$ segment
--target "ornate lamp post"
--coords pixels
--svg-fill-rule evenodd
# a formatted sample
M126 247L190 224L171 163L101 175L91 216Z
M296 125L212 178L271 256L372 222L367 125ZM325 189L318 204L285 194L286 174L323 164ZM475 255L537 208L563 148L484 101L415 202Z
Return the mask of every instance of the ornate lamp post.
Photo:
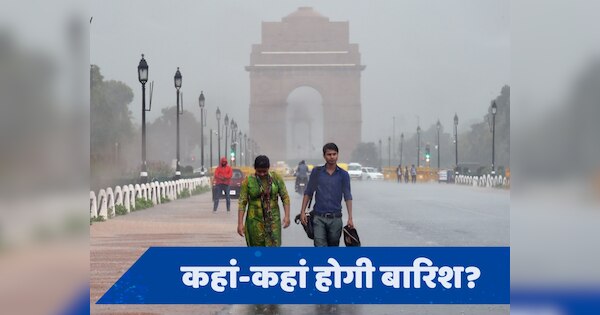
M230 139L231 141L229 154L230 158L231 165L234 166L235 157L234 146L234 140L236 133L235 129L236 125L235 121L232 119L231 118L230 125L230 129L231 135ZM233 152L233 156L232 154Z
M221 131L220 126L221 112L219 108L217 108L216 115L216 116L218 123L217 133L218 149L218 154L216 155L220 155L221 143ZM217 156L217 163L219 159L219 156ZM211 166L212 168L212 164L211 162ZM211 156L212 158L212 153Z
M239 160L239 162L237 162L237 165L242 166L243 162L242 163L243 147L243 141L241 129L238 133L237 141L239 145L237 147L237 154L238 156L236 160Z
M205 169L204 160L204 144L203 139L204 141L203 133L204 123L205 125L204 116L205 98L203 94L202 90L201 93L199 97L199 105L201 112L201 163L201 169L203 173Z
M228 136L229 118L227 114L225 116L224 122L225 134L224 151L224 155L227 159L228 154L227 153L227 140Z
M402 132L401 136L400 147L400 164L402 164L403 154L403 145L404 135Z
M182 83L182 76L178 67L176 72L174 76L174 83L176 90L176 106L177 104L176 113L176 121L177 127L176 125L177 130L176 135L177 135L176 144L176 169L175 178L176 180L180 179L181 174L180 169L180 143L179 138L180 134L179 123L179 117L182 113L182 108L180 111L179 97L180 99L180 90Z
M458 175L459 171L458 168L458 138L457 131L458 121L458 117L456 113L455 112L454 121L454 129L455 149L455 175Z
M247 166L248 166L248 144L247 135L248 134L244 133L244 165Z
M392 145L391 137L388 137L388 167L391 167L391 143Z
M140 179L141 183L146 183L148 179L147 167L146 156L146 131L145 114L146 110L145 101L145 85L148 80L148 64L144 58L144 54L142 54L142 58L139 63L138 68L138 78L142 86L142 162L140 175Z
M497 106L495 100L492 103L491 107L492 119L492 168L491 175L493 176L496 174L495 169L495 119L497 111Z
M213 135L215 132L211 127L210 132L210 147L209 170L209 174L212 169L213 161Z

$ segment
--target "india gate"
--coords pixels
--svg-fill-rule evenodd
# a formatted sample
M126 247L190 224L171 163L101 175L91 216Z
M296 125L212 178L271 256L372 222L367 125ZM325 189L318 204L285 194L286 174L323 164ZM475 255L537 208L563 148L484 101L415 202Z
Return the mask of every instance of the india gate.
M340 147L341 161L349 161L352 152L361 140L362 123L361 114L361 72L366 67L361 64L358 44L349 44L349 21L331 21L309 7L302 7L277 22L262 22L262 43L253 45L250 60L250 65L246 67L250 78L250 95L249 118L250 137L258 143L261 154L267 154L273 161L280 160L314 158L322 156L321 146L327 142L334 142Z

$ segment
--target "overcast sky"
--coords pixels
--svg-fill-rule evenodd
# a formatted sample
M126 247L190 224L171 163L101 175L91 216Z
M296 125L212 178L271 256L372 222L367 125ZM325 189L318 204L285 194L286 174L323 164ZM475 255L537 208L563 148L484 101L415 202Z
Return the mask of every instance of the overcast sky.
M253 1L104 1L92 1L91 13L94 17L90 30L90 62L99 66L105 78L123 81L133 89L135 94L131 109L138 124L141 116L141 86L137 79L137 67L141 53L145 54L150 70L150 80L155 81L152 112L146 117L151 121L160 115L160 108L174 105L176 96L172 77L179 65L183 78L184 108L199 116L197 99L202 89L205 93L210 125L215 124L214 112L217 106L234 118L245 132L248 128L249 74L243 68L249 64L251 45L261 43L261 21L279 21L302 6L309 6L332 21L349 21L351 43L358 44L365 69L362 74L363 141L374 141L392 134L392 117L396 115L396 134L414 132L419 116L422 128L426 128L439 118L450 132L454 112L458 113L462 126L482 119L491 100L498 95L502 86L510 83L510 33L509 0L421 1Z

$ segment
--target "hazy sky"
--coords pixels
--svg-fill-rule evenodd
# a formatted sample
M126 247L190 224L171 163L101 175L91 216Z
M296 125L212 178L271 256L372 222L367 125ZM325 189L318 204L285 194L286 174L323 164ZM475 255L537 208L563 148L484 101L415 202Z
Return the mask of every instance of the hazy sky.
M183 78L184 107L199 117L198 96L203 89L205 95L209 126L216 124L215 113L217 106L236 120L244 132L248 130L249 73L243 68L249 64L251 45L261 43L261 21L279 21L302 6L309 6L332 21L349 21L351 43L359 44L362 62L366 67L362 74L363 141L374 141L392 134L392 117L396 115L396 134L414 132L419 116L422 128L426 128L439 118L449 132L454 114L458 113L462 125L481 120L491 100L498 95L502 86L510 83L510 9L508 0L422 1L278 1L122 1L92 1L91 13L94 17L90 29L90 62L99 66L105 78L123 81L133 89L135 94L131 109L138 124L141 116L141 86L137 79L137 65L143 52L147 58L151 80L155 81L152 112L146 117L151 121L160 115L160 108L175 105L174 73L179 65Z

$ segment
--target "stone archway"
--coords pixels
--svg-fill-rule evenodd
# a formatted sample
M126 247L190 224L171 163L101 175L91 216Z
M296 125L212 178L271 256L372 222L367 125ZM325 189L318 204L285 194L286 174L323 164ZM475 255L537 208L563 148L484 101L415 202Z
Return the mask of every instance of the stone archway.
M309 7L303 7L283 18L281 22L262 22L262 43L253 45L250 65L245 68L250 74L250 102L249 117L250 137L260 145L261 153L269 155L273 160L283 160L296 157L288 157L287 132L288 127L287 99L293 91L300 87L310 87L316 90L322 98L323 142L336 142L340 148L341 156L349 158L351 153L360 141L362 128L360 86L360 75L365 66L361 64L358 44L349 44L349 22L332 22ZM319 153L323 143L314 146Z

